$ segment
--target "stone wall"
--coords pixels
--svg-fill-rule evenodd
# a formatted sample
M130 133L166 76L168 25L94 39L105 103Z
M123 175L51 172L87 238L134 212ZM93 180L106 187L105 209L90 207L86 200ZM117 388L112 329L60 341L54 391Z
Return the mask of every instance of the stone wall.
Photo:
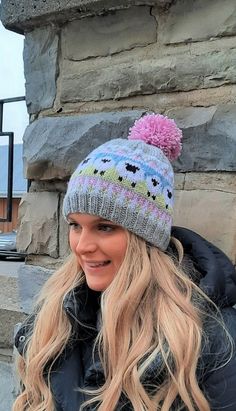
M7 28L25 34L24 59L26 83L26 100L31 122L24 135L24 164L26 176L32 181L30 192L23 198L20 209L18 244L19 249L29 254L27 262L32 268L32 277L35 270L35 265L51 269L59 265L68 253L67 228L61 216L61 206L68 178L77 164L91 149L111 138L126 137L130 125L145 112L150 111L166 114L174 118L183 131L183 153L174 166L176 173L176 209L174 219L175 224L194 229L224 250L235 264L236 261L236 0L224 0L224 8L221 0L155 0L151 1L119 0L74 0L69 2L40 0L2 0L2 20Z

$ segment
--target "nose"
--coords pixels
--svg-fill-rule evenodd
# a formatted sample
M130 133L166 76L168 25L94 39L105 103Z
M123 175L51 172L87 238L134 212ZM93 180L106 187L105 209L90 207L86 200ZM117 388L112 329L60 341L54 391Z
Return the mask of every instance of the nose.
M97 250L97 245L95 237L90 233L85 230L82 230L78 238L77 243L75 248L75 252L78 254L81 254L92 253Z

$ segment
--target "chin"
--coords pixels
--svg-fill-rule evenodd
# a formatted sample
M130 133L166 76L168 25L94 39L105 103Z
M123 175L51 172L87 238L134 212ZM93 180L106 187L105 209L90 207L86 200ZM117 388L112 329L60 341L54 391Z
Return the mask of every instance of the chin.
M94 291L98 291L102 292L103 291L107 288L109 284L108 285L100 283L100 284L92 282L88 282L87 280L87 284L90 289Z
M90 289L90 290L97 291L104 291L107 287L103 284L97 284L91 283L87 281L87 284Z

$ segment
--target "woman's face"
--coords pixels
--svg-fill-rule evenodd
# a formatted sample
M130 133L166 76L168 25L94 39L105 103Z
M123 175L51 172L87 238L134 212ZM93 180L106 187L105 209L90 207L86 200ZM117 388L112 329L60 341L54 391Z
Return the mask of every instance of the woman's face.
M93 290L98 291L102 291L106 289L112 281L123 261L126 252L127 244L127 230L120 226L112 222L93 215L77 213L71 213L68 217L70 227L69 238L70 245L72 252L76 255L77 260L85 275L88 286Z

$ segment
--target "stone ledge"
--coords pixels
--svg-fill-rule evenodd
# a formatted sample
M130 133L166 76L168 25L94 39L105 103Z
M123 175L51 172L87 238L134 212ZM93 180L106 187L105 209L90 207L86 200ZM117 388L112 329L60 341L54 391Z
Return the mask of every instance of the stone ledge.
M0 277L0 322L1 326L0 343L0 348L8 348L12 346L13 342L14 326L18 323L23 321L26 315L22 312L20 304L19 299L18 278L14 277L2 275Z
M22 34L26 31L32 30L33 28L50 23L57 23L61 24L69 20L72 20L87 16L103 14L110 10L126 8L137 5L138 6L157 6L165 8L171 5L174 0L72 0L65 2L61 0L2 0L1 5L1 19L4 26L8 29Z
M56 270L57 269L61 267L64 262L64 258L60 257L56 259L49 256L44 255L40 254L29 254L26 261L27 265L32 267L32 269L35 265L36 267L39 266L44 269Z
M232 193L236 194L236 172L229 173L231 172L222 172L218 173L214 172L200 173L196 172L194 173L186 173L184 183L184 190L188 191L191 190L211 190L224 192L228 193ZM179 186L176 187L179 189Z
M212 88L235 83L236 73L235 65L236 57L235 39L231 38L224 41L208 42L205 48L198 45L191 47L184 45L180 47L162 48L157 49L156 45L151 45L147 53L145 48L141 47L132 49L129 53L114 55L111 61L108 57L78 61L67 60L64 56L61 65L59 82L60 86L57 97L61 104L69 103L108 100L117 100L129 98L135 96L180 91L180 92L208 88ZM153 55L149 54L152 49ZM233 41L235 45L231 47Z
M0 362L11 363L12 361L13 353L13 349L11 348L0 348Z
M18 311L20 308L18 302L18 290L17 277L13 277L8 275L0 275L0 308L3 309L7 309L13 311Z
M0 322L1 326L0 341L0 361L10 362L12 354L13 338L16 331L15 326L20 323L22 323L28 314L32 312L35 300L42 286L53 272L53 270L44 269L44 268L36 266L31 266L23 264L18 271L18 278L4 275L0 275Z
M46 116L51 116L56 114L58 110L65 115L70 115L76 113L85 114L89 113L115 111L128 110L138 110L145 109L145 111L156 112L163 114L169 110L174 108L195 107L207 107L222 104L232 104L236 102L236 85L226 85L215 88L211 88L187 91L182 91L167 93L165 92L157 94L132 96L128 98L119 100L107 100L83 102L77 102L60 104L60 101L57 100L53 108L48 110L44 110L43 115Z

